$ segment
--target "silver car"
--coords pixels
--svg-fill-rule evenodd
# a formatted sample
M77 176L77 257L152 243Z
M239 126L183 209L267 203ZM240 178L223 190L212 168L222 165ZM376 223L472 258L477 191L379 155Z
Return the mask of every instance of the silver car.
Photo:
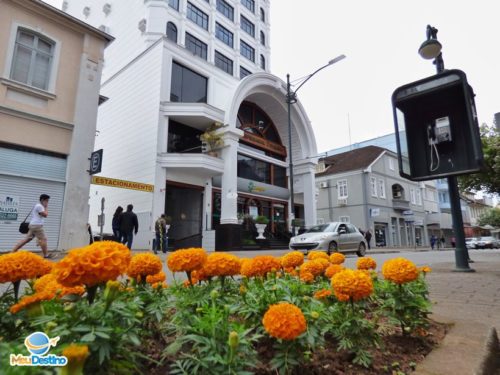
M366 242L363 236L355 226L349 223L334 222L314 226L305 232L290 239L289 248L292 250L301 250L307 252L311 250L324 250L330 253L337 252L354 252L361 257L366 254Z

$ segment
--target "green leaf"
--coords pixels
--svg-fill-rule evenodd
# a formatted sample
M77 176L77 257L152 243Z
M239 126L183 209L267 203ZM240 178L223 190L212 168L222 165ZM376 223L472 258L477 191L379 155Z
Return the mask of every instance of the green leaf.
M170 355L174 355L181 349L183 344L178 340L177 340L168 345L167 347L164 351L165 354Z
M94 333L90 332L82 337L81 340L83 342L94 342L96 338L96 335Z

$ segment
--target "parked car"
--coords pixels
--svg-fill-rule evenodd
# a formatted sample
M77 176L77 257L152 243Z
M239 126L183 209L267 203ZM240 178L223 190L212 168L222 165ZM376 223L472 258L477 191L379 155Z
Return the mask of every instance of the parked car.
M363 236L355 226L349 223L331 222L314 226L303 233L290 239L289 248L293 250L305 251L306 253L311 250L324 250L329 254L333 252L354 252L359 256L365 256L367 245Z
M480 237L477 242L476 244L476 248L480 249L484 249L488 248L491 249L495 248L499 248L500 246L499 240L491 236L487 236L483 237Z
M466 238L465 241L467 249L475 249L477 248L477 244L478 238L472 237L470 238Z

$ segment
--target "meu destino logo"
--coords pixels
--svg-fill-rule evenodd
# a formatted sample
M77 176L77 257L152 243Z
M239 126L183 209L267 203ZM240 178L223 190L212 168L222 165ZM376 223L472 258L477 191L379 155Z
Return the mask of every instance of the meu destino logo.
M46 355L50 349L50 347L55 347L60 338L59 337L49 338L44 332L35 332L26 337L24 343L31 355L27 356L20 354L10 354L10 366L65 366L68 362L67 357L54 355L55 354Z

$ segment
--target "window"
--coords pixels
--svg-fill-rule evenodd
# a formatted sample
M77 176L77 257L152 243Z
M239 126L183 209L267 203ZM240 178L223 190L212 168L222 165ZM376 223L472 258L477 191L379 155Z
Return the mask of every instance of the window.
M371 197L377 197L377 191L376 178L372 177L370 177Z
M338 199L344 199L348 198L348 193L347 180L339 180L338 182L337 180Z
M422 205L422 200L421 191L420 189L416 189L416 204L418 205Z
M240 40L240 54L248 59L253 62L255 62L255 49L253 48L248 44L242 40Z
M279 166L243 155L239 154L238 155L237 177L245 178L250 180L287 188L287 181L286 168Z
M349 223L350 221L350 217L348 216L340 216L339 218L339 222L344 223Z
M217 38L232 48L233 46L233 33L231 32L220 24L216 22L215 34Z
M240 20L241 25L241 29L251 36L254 37L255 37L255 28L254 24L245 17L243 16L241 16L241 22Z
M168 3L169 6L178 11L179 9L179 0L169 0Z
M412 204L416 204L415 194L415 190L412 188L410 188L410 200Z
M215 51L215 65L222 70L231 75L233 75L233 61L217 51Z
M187 10L187 18L194 22L195 23L199 26L206 30L208 30L208 15L206 14L198 8L189 2L188 1Z
M262 22L265 22L265 12L263 8L260 8L260 18Z
M219 12L232 21L234 21L234 8L225 1L223 0L217 0L216 7Z
M260 65L263 70L267 69L266 68L266 64L265 57L262 55L260 55Z
M263 31L260 31L260 41L261 45L265 46L266 44L265 39L265 35Z
M173 102L202 103L207 103L207 78L202 76L187 68L173 61L171 84L171 95L170 100Z
M379 194L380 198L386 198L385 188L385 184L384 180L380 179L379 178L378 184L379 182Z
M186 48L192 52L196 55L199 56L204 59L207 60L207 44L206 44L198 39L192 35L188 33L186 33L186 38L185 45L186 43Z
M168 139L167 152L172 153L201 153L201 142L199 137L202 133L202 131L180 123L170 120L168 128Z
M253 73L250 72L250 71L241 66L240 67L240 79L242 79L247 76Z
M40 89L47 90L49 85L50 74L55 46L54 42L39 35L24 29L19 29L16 38L11 70L10 77L11 79Z
M170 22L168 22L167 25L167 31L166 29L167 38L172 41L176 43L177 43L177 28L174 23Z
M394 170L394 159L392 158L387 159L389 160L389 168L390 170Z
M255 9L255 1L253 0L241 0L241 4L243 5L253 13L254 13Z

